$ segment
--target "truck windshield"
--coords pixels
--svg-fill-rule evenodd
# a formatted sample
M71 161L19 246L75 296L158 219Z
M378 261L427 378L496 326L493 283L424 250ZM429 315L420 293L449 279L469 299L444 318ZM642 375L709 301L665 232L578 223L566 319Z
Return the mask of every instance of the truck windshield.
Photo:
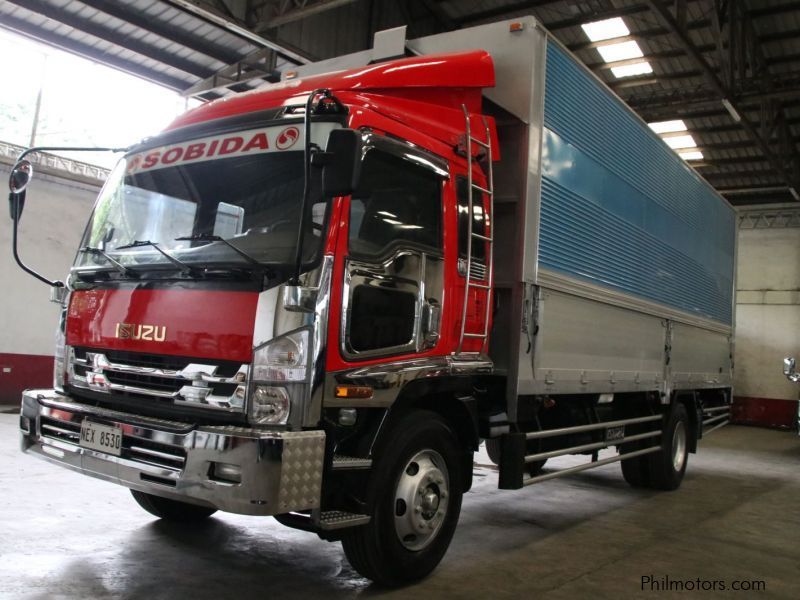
M124 157L111 174L99 197L82 241L82 248L98 249L124 266L138 269L153 265L169 267L171 262L152 245L136 245L137 240L152 242L181 262L194 266L232 264L251 267L256 261L273 266L290 266L294 260L303 187L302 126L264 128L193 140L147 150ZM303 256L305 263L315 260L320 251L326 206L319 191L319 173L315 168L311 187L309 231L305 238ZM97 252L78 253L75 266L108 269L110 264Z

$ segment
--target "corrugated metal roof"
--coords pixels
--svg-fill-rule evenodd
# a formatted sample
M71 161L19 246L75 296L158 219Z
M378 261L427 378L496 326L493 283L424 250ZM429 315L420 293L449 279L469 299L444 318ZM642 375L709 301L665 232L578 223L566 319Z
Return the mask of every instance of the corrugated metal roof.
M728 0L725 11L715 15L716 0L684 0L685 18L675 12L682 0L426 0L418 2L396 2L389 0L305 0L301 2L262 0L237 3L199 0L0 0L0 25L169 87L211 98L229 91L218 85L258 75L253 83L240 83L234 90L246 89L270 77L271 70L287 69L299 53L320 59L369 47L373 31L407 23L409 38L521 15L534 15L647 121L683 118L705 156L697 168L718 190L781 185L786 191L767 196L731 195L732 202L790 201L789 187L800 185L800 0ZM581 28L581 23L621 16L652 66L653 74L616 80ZM753 127L747 128L733 118L720 101L725 94ZM287 49L271 63L258 36L271 47ZM707 65L718 84L705 71L697 57ZM242 9L238 12L219 12L225 6ZM203 16L196 13L198 8L210 11ZM671 23L661 13L665 7ZM728 50L732 39L735 53Z

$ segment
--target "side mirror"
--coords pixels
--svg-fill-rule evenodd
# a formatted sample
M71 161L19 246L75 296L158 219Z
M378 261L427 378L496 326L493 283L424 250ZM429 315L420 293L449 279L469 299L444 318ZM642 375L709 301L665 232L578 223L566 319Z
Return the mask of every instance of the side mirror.
M18 194L24 191L29 183L33 175L33 167L31 163L25 159L16 163L12 169L9 181L9 189L11 193Z
M360 176L361 156L361 136L358 131L351 129L336 129L330 132L325 152L320 158L323 166L322 171L322 190L325 197L349 195L355 190Z
M795 382L800 382L800 373L796 373L796 362L794 358L788 357L784 358L784 362L783 373L790 381Z
M9 181L9 204L10 216L16 223L20 218L24 207L26 192L26 188L32 178L33 172L32 164L28 160L23 160L16 163L12 169Z

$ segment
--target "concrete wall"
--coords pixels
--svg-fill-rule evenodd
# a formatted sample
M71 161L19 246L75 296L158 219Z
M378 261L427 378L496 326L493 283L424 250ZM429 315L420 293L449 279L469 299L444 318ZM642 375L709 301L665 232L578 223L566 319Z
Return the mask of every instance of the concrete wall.
M782 361L785 356L796 356L800 361L800 227L783 228L740 229L739 237L737 284L735 376L736 417L739 421L766 425L793 426L797 412L797 402L800 386L791 383L782 375Z
M17 403L21 389L51 385L54 335L59 315L58 305L49 302L49 287L22 272L13 260L11 252L11 224L4 200L0 216L0 279L2 286L0 297L0 404ZM64 279L72 262L98 190L93 186L37 173L29 189L20 229L20 255L27 264L50 279ZM3 163L0 167L0 181L5 185L9 172L9 167ZM3 192L3 200L8 196Z

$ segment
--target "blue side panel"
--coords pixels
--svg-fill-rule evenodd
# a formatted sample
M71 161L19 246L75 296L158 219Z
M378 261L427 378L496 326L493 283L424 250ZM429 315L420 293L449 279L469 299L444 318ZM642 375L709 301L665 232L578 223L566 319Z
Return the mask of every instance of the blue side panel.
M735 236L735 212L618 99L591 76L555 43L548 43L547 59L539 263L542 267L726 324L731 324Z

